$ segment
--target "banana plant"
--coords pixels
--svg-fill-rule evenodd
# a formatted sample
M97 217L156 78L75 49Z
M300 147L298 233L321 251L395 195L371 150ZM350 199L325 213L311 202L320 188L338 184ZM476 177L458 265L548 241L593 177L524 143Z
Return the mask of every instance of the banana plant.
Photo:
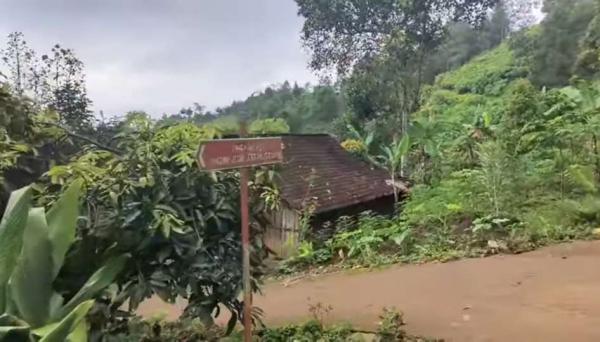
M28 186L12 193L0 224L0 342L38 341L43 342L79 342L87 341L87 324L85 317L95 302L93 298L112 283L124 266L127 259L125 255L112 258L92 275L84 285L68 302L53 289L53 283L63 265L67 251L75 240L81 182L75 180L47 212L42 208L32 208L32 189Z
M398 172L402 167L404 163L404 159L410 150L411 144L409 135L404 135L401 140L395 139L390 146L382 146L382 150L383 154L378 157L382 165L386 168L390 175L390 179L392 186L396 187L396 176ZM397 191L394 191L394 197L396 204L399 200Z

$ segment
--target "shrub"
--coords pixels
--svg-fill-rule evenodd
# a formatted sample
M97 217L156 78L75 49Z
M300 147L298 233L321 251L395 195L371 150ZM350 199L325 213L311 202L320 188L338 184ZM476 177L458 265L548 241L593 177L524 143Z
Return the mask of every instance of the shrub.
M79 230L80 238L75 244L61 287L69 294L80 280L75 273L88 271L104 255L130 253L137 262L128 266L119 279L117 288L120 304L128 303L130 311L134 311L142 300L155 295L168 302L174 302L177 297L184 297L188 303L184 314L201 318L208 324L219 311L218 306L222 305L230 311L232 322L241 316L242 302L237 298L241 290L241 259L239 203L239 181L236 172L222 172L212 173L200 171L196 164L196 154L199 142L214 138L217 133L213 127L182 123L166 127L156 127L147 117L136 117L125 125L114 141L121 151L120 155L90 150L68 164L52 168L48 173L51 184L47 185L44 200L51 200L55 191L79 177L85 180L86 225ZM269 172L262 172L260 178L257 170L252 185L251 214L254 219L263 213L265 202L274 198L274 193L260 199L261 185L269 183ZM253 224L253 289L257 291L264 255L260 235L260 227ZM122 306L115 302L112 308Z
M225 333L215 325L208 329L198 319L182 319L175 321L165 321L158 319L154 319L144 320L139 317L135 317L127 321L122 322L121 326L112 327L113 331L106 331L102 337L102 342L183 342L202 341L213 342L220 341Z

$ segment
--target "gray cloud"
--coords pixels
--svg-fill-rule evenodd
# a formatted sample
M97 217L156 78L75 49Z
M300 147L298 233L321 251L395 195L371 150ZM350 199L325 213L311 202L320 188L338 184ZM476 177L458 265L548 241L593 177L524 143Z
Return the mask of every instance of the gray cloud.
M12 31L23 31L29 44L38 52L46 52L55 43L74 49L77 54L85 62L89 94L94 102L94 110L101 110L109 114L116 114L135 109L145 110L154 115L176 111L183 106L198 102L211 108L225 105L236 99L243 99L268 84L285 81L314 82L315 78L306 67L308 57L302 52L299 36L302 20L296 16L296 5L292 0L53 0L2 0L4 10L0 14L0 35L5 36Z

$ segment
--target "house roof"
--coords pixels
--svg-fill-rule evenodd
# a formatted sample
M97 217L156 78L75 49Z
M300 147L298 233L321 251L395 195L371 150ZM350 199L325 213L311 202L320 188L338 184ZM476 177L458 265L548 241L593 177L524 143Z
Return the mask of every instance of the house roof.
M366 202L383 197L393 195L394 189L389 180L389 175L385 171L375 168L344 150L333 136L325 135L316 135L283 135L284 149L284 162L279 173L281 197L292 209L304 209L309 202L315 204L315 213L321 213ZM402 191L407 190L403 184L397 184Z

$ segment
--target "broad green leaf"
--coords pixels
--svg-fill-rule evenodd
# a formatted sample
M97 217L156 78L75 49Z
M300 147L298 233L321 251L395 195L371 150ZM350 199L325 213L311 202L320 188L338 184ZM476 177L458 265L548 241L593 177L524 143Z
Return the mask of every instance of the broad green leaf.
M81 320L79 324L78 324L73 332L68 336L67 341L68 342L87 342L88 340L88 331L89 327L87 321L85 320Z
M50 317L57 317L57 316L62 308L64 302L64 298L59 294L57 293L53 293L51 298L50 301L49 309Z
M404 135L402 139L399 144L399 156L404 156L409 152L410 146L410 139L409 135Z
M47 335L57 327L60 323L61 322L53 322L55 323L48 324L38 328L34 329L32 332L35 336L42 337Z
M6 306L7 283L13 271L22 247L23 239L23 235L27 222L31 201L32 192L30 187L26 187L13 192L10 197L3 217L0 223L0 312L5 312Z
M90 300L84 302L80 304L63 319L48 332L39 342L64 342L68 340L69 335L77 329L79 325L85 317L94 304L94 300ZM86 342L84 341L72 341L75 342Z
M78 215L79 197L80 199L82 180L76 180L71 184L56 203L50 209L47 214L47 219L49 231L49 238L52 245L53 279L57 276L63 264L66 253L75 239L76 227Z
M54 278L52 272L52 247L48 238L48 227L46 221L45 213L43 208L32 208L29 213L28 223L24 233L24 241L22 250L9 284L13 300L20 317L26 321L33 327L39 327L47 322L50 312L50 301L53 294L52 283Z
M111 259L103 266L95 272L79 291L59 312L59 317L65 315L82 302L92 298L105 288L111 284L124 267L128 257L127 255L122 255Z

